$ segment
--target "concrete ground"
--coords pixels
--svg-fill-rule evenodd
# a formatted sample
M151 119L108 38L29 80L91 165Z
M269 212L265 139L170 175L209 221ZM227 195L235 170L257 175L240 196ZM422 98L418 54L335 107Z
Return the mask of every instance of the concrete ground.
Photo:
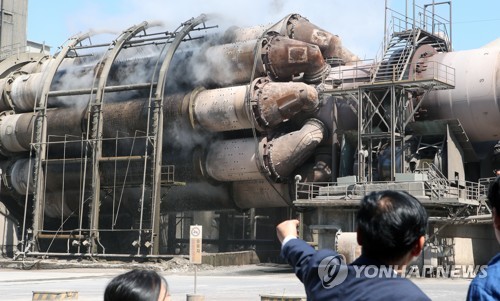
M260 294L293 295L305 295L302 285L297 279L289 267L282 265L253 265L222 267L214 268L203 266L197 272L197 293L205 295L205 300L260 300ZM0 271L0 300L18 301L23 300L32 300L33 291L47 291L51 292L72 291L78 291L79 301L93 301L102 300L103 292L106 285L114 276L128 270L121 268L86 268L42 269L21 270L3 267ZM448 278L432 279L428 278L413 280L433 300L465 300L470 279L452 279ZM194 293L194 270L179 266L159 273L165 276L171 288L173 300L186 300L186 294Z

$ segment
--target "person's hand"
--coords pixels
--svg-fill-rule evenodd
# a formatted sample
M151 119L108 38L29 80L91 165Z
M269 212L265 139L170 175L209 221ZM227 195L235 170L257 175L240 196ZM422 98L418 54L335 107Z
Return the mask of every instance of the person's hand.
M281 223L276 227L278 239L282 242L283 242L284 238L290 235L294 236L298 236L297 228L299 224L299 220L293 219L295 220L288 220Z

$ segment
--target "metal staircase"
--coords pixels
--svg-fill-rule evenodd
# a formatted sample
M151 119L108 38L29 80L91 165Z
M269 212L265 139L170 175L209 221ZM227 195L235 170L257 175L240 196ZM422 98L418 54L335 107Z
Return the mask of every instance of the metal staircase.
M373 78L372 82L398 81L403 79L405 72L415 50L415 40L421 30L417 28L393 34L382 59L378 65Z
M428 179L425 184L428 190L427 194L431 197L439 199L443 197L450 191L450 187L448 179L444 176L438 168L433 164L424 163L424 169L426 172Z
M443 39L435 35L429 33L419 28L414 28L407 30L393 33L382 58L380 62L377 66L372 79L372 83L383 82L392 82L404 80L408 77L407 71L413 57L415 50L422 45L430 45L438 52L448 52L448 43Z

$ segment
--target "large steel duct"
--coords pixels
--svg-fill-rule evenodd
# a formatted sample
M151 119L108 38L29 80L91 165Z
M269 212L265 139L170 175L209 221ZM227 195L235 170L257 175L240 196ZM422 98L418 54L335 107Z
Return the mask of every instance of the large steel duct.
M191 123L209 131L217 132L251 128L255 126L262 130L272 128L302 111L310 112L316 109L318 105L318 98L316 90L312 87L302 83L275 83L265 79L258 79L250 86L241 86L192 92L185 97L181 94L167 97L169 102L178 102L187 101L191 112L184 112L186 118L190 114ZM147 126L148 102L144 100L139 99L112 103L103 106L104 126L103 138L110 138L127 133L133 136L135 131L145 131ZM30 146L35 115L31 113L14 114L10 110L0 117L0 153L7 155L14 153L28 151ZM85 132L86 118L86 108L56 108L47 111L47 133L53 139L63 141L67 140L72 141L79 140ZM253 113L249 111L246 101L247 97L247 90L252 101ZM176 112L166 112L168 116L176 115Z
M289 119L299 112L310 112L315 110L319 103L317 91L311 86L301 83L276 83L264 78L260 78L254 81L251 86L239 86L195 92L191 95L189 108L192 108L191 124L196 124L206 130L217 132L245 129L256 127L261 131L268 130ZM246 99L251 100L249 105Z
M244 41L261 37L266 33L276 32L281 35L318 46L320 49L324 58L328 59L333 58L341 59L346 63L353 61L357 58L349 51L342 47L340 38L328 32L309 22L309 20L298 14L291 14L272 26L258 26L245 28L233 27L225 31L224 40L233 42Z
M225 140L215 143L211 146L208 152L205 163L206 173L215 180L224 182L257 180L267 176L275 180L281 179L290 175L292 171L299 167L306 159L312 155L317 145L324 139L325 133L325 127L319 120L313 119L309 119L299 131L289 133L274 139L269 139L265 138L257 142L256 140L252 138Z
M277 35L269 35L261 39L256 39L209 47L200 55L195 57L196 61L205 63L206 82L222 86L247 83L251 80L253 72L254 78L268 75L273 81L288 81L303 74L305 82L316 83L320 81L322 76L327 74L330 66L325 63L320 50L316 45Z
M474 142L492 141L500 139L499 123L500 119L500 47L487 47L471 50L446 53L438 53L421 59L418 61L430 71L436 62L454 68L456 76L455 89L431 92L423 105L425 119L459 119L469 138ZM426 76L426 71L422 71L422 76ZM446 70L442 70L441 77Z

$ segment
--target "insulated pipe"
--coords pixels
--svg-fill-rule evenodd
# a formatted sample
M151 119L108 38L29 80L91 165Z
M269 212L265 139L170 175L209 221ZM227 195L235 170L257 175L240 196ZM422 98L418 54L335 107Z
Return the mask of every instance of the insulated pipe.
M263 178L261 171L263 161L262 158L262 153L266 143L266 139L261 139L256 148L256 141L251 138L243 138L241 139L224 140L213 143L210 147L206 156L204 165L207 175L213 179L223 182L254 180ZM260 158L257 158L256 151L258 146Z
M318 47L311 44L281 36L269 36L261 40L251 40L229 44L218 45L207 48L199 60L206 63L208 67L205 76L204 76L208 82L222 86L226 86L232 84L240 84L249 82L252 75L254 64L254 58L257 59L254 78L268 75L275 81L287 81L292 80L294 76L298 76L303 72L305 82L317 82L321 80L321 76L328 73L330 67L325 62Z
M263 179L263 173L267 173L272 179L277 180L287 177L311 155L313 154L315 148L323 139L326 131L323 123L316 119L309 119L303 126L301 130L286 134L282 136L268 141L267 138L263 138L256 147L256 141L251 138L236 139L219 141L211 145L208 151L204 164L207 175L218 181L225 182L254 180ZM259 152L255 153L258 148Z
M260 130L266 130L274 127L289 119L301 111L309 112L314 110L319 106L318 93L314 88L303 83L277 83L261 78L254 81L251 86L240 86L195 92L189 97L192 109L191 122L199 125L206 130L217 132L245 129L249 129L254 125ZM246 105L246 94L249 89L255 120L251 121L252 116L248 116L248 109Z

